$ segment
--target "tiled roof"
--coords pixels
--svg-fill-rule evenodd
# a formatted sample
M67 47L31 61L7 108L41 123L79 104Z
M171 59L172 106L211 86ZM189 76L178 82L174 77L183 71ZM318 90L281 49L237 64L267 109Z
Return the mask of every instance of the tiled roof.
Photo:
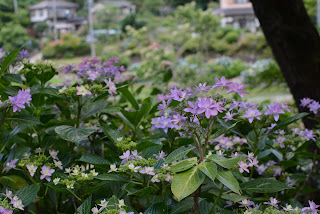
M54 1L50 0L46 0L48 1L43 1L34 5L30 6L29 9L30 10L42 9L47 8L53 8L54 6ZM79 6L76 4L71 2L61 1L56 1L56 7L61 8L76 8Z

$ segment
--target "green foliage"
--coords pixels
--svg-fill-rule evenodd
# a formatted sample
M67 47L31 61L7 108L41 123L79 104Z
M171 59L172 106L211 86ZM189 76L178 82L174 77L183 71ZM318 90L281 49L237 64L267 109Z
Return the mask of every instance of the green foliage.
M62 36L61 40L59 40L56 42L52 42L48 44L42 49L43 57L47 59L52 58L62 58L72 54L72 56L82 56L87 55L90 51L90 47L89 45L84 39L74 35L70 34L67 34Z

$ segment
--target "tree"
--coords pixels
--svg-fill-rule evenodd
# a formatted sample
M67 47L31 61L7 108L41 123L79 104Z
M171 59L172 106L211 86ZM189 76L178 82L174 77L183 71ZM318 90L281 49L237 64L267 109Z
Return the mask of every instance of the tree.
M256 15L260 22L261 27L276 59L279 65L293 96L299 110L301 112L307 110L300 106L300 100L305 97L308 97L320 101L320 89L319 85L320 79L320 37L315 27L307 13L302 0L251 0ZM315 126L315 122L306 118L304 120L305 128L312 128Z

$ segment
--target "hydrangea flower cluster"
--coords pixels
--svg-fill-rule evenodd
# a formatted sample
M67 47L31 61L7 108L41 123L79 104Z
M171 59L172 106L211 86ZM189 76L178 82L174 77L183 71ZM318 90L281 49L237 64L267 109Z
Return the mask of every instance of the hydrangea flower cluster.
M134 214L134 212L130 212L128 208L125 204L124 200L122 199L116 199L113 197L108 201L104 199L100 201L100 204L96 204L91 210L92 213L95 214Z
M3 193L0 195L5 196L5 198L1 198L0 201L0 213L5 214L13 214L13 212L17 209L24 211L24 205L22 204L22 200L17 197L19 196L14 195L13 192L7 189L6 188L6 192L4 195Z
M60 72L67 73L76 73L79 78L85 81L89 81L94 82L94 81L101 82L105 80L110 78L112 79L117 83L123 82L125 80L121 73L126 71L126 69L122 66L116 66L119 62L118 58L112 57L107 62L103 62L97 58L90 59L86 58L79 64L79 66L72 65L68 65L62 68L61 68Z
M148 175L152 176L151 180L149 180L153 183L158 183L162 181L172 182L173 177L169 171L170 167L166 164L162 164L160 168L155 168L154 165L160 160L164 161L166 156L168 156L162 151L160 151L159 154L154 154L155 159L153 158L146 159L141 156L140 155L136 150L132 151L128 150L122 154L119 158L122 159L121 165L120 165L118 169L116 164L111 164L108 173L115 172L121 172L138 173L142 175Z
M20 113L21 109L25 109L27 107L24 105L28 105L30 108L30 101L32 100L30 92L30 90L26 90L23 89L19 90L17 95L13 97L11 96L9 96L9 100L10 100L13 106L13 112L19 111Z
M17 159L13 160L9 165L11 164L10 168L14 168L13 163L15 164L13 161L18 162L18 166L22 168L26 168L29 173L30 177L34 177L37 172L38 168L40 171L40 180L44 180L44 179L50 182L53 174L56 170L55 168L63 169L62 164L63 163L59 160L58 155L59 151L53 150L49 150L49 156L46 156L41 148L39 148L35 150L35 154L31 155L30 153L26 153L20 161Z
M94 180L95 177L98 176L99 173L95 171L94 166L89 164L85 166L84 165L80 165L82 166L77 165L71 168L67 168L65 169L65 173L69 175L68 176L67 178L61 177L62 178L56 177L57 178L53 179L53 183L56 185L61 184L61 185L65 185L67 189L74 189L74 184L75 186L76 182L86 182Z
M188 90L178 89L177 88L171 89L170 94L162 95L159 99L162 103L158 105L158 110L160 110L160 117L152 118L152 130L157 129L155 128L162 129L166 134L170 128L178 130L185 129L191 123L194 129L196 124L201 124L198 122L204 118L209 119L214 118L221 114L225 116L222 118L226 121L233 120L238 120L234 117L239 115L238 119L247 119L251 124L255 120L261 120L261 116L273 116L275 121L279 121L279 115L285 113L285 111L290 112L287 104L283 103L275 103L271 105L268 105L268 109L262 112L257 108L259 104L240 101L235 101L224 98L218 94L214 94L211 96L205 96L210 90L220 88L223 90L227 90L226 94L234 93L242 97L247 93L243 90L245 86L232 82L228 82L223 76L220 80L216 78L216 84L212 86L209 86L205 83L195 87L193 92ZM168 108L173 100L181 103L176 107Z
M282 213L311 214L317 214L320 210L318 209L320 206L309 200L309 207L299 208L300 207L295 207L295 208L291 205L290 204L286 204L283 206L279 206L280 202L280 201L275 198L271 197L270 196L270 200L261 204L256 204L252 201L249 199L244 199L239 202L238 201L239 207L242 207L246 209L245 214L258 214L263 213L258 209L261 208L262 204L270 206L264 211L268 211L274 209L280 211L284 211L280 213ZM229 207L234 205L235 204L231 201L227 201L227 205L224 207ZM272 213L274 212L269 212Z

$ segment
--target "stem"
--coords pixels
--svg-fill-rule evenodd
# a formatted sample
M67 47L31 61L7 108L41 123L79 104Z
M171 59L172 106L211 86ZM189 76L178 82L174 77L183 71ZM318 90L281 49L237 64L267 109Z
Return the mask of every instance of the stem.
M220 189L219 194L217 198L211 208L209 212L209 214L211 214L213 211L217 203L221 196L223 191L224 186L223 183Z
M254 167L251 167L251 173L250 171L249 181L252 179L254 170Z
M193 210L194 208L194 214L199 214L199 187L194 193L194 197L193 195L194 199L194 205Z
M80 124L80 121L81 109L82 108L79 96L77 102L78 100L78 106L77 119L76 128L78 128Z

